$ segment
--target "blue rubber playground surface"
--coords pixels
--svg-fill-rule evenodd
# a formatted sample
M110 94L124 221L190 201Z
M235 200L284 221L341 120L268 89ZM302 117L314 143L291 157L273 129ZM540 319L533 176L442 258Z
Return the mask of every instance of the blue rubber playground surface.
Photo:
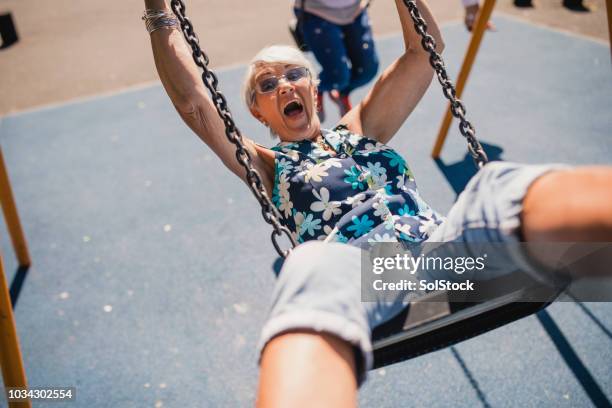
M253 405L257 381L256 345L274 283L275 252L269 240L270 228L263 221L255 198L180 121L160 84L106 96L0 118L0 139L34 264L27 273L19 272L4 225L0 239L7 277L16 300L15 315L27 374L31 387L55 386L76 387L75 404L39 403L34 406L123 407L233 407ZM612 397L612 305L605 303L558 303L539 313L458 345L369 373L369 380L359 393L363 407L543 407L608 406ZM510 161L612 164L612 80L609 48L604 44L497 16L498 33L487 33L464 95L469 117L490 156ZM446 105L436 82L391 144L407 157L425 198L440 211L447 211L473 170L462 139L454 126L438 163L429 154ZM244 67L219 70L220 81L241 131L264 145L274 143L240 103L239 90ZM442 27L447 46L444 55L453 78L457 74L469 37L460 23ZM376 44L384 67L404 49L399 35L380 39Z

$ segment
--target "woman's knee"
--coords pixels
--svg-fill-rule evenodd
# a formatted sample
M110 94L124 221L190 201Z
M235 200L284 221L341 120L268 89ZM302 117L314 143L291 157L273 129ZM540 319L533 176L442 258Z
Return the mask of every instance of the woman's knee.
M278 285L286 289L289 287L304 292L313 288L320 290L334 288L346 287L359 278L361 253L359 248L339 243L326 243L319 241L310 241L300 245L294 249L285 262L280 273Z
M528 241L612 241L612 191L609 187L612 183L612 167L584 167L579 168L555 171L544 174L532 183L525 196L522 215L523 225L523 234Z

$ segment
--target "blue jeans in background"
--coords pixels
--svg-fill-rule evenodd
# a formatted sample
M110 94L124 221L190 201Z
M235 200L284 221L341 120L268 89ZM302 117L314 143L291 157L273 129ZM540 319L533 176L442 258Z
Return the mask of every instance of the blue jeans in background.
M304 11L303 20L303 30L304 40L323 69L319 76L320 81L319 88L319 93L328 92L334 89L347 96L353 90L368 83L376 75L379 63L375 49L367 11L365 10L349 25L338 25Z

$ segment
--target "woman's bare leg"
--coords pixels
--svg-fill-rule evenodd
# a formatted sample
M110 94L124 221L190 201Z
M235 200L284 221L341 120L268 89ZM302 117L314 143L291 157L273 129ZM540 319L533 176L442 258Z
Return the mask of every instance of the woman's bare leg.
M612 242L612 167L585 167L572 170L550 172L544 175L534 182L528 191L524 200L523 215L523 233L526 241L565 241L569 242L584 241Z
M357 403L357 389L355 359L352 345L331 335L305 331L287 333L273 338L266 346L262 354L257 406L261 408L276 407L355 407Z
M541 242L612 242L612 167L585 167L569 170L555 171L544 175L535 181L528 191L523 202L522 225L522 233L526 241ZM531 255L545 266L550 266L559 259L551 259L550 254L546 255L530 249ZM602 273L611 273L607 269Z

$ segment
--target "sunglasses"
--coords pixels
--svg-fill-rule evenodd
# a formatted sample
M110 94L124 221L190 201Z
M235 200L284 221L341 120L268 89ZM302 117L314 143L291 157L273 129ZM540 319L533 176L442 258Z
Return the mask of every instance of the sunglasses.
M284 78L289 82L294 83L310 75L307 68L303 67L296 67L285 70L284 75L278 76L266 76L261 79L256 81L255 87L258 92L263 94L272 92L276 90L279 84L281 79Z

